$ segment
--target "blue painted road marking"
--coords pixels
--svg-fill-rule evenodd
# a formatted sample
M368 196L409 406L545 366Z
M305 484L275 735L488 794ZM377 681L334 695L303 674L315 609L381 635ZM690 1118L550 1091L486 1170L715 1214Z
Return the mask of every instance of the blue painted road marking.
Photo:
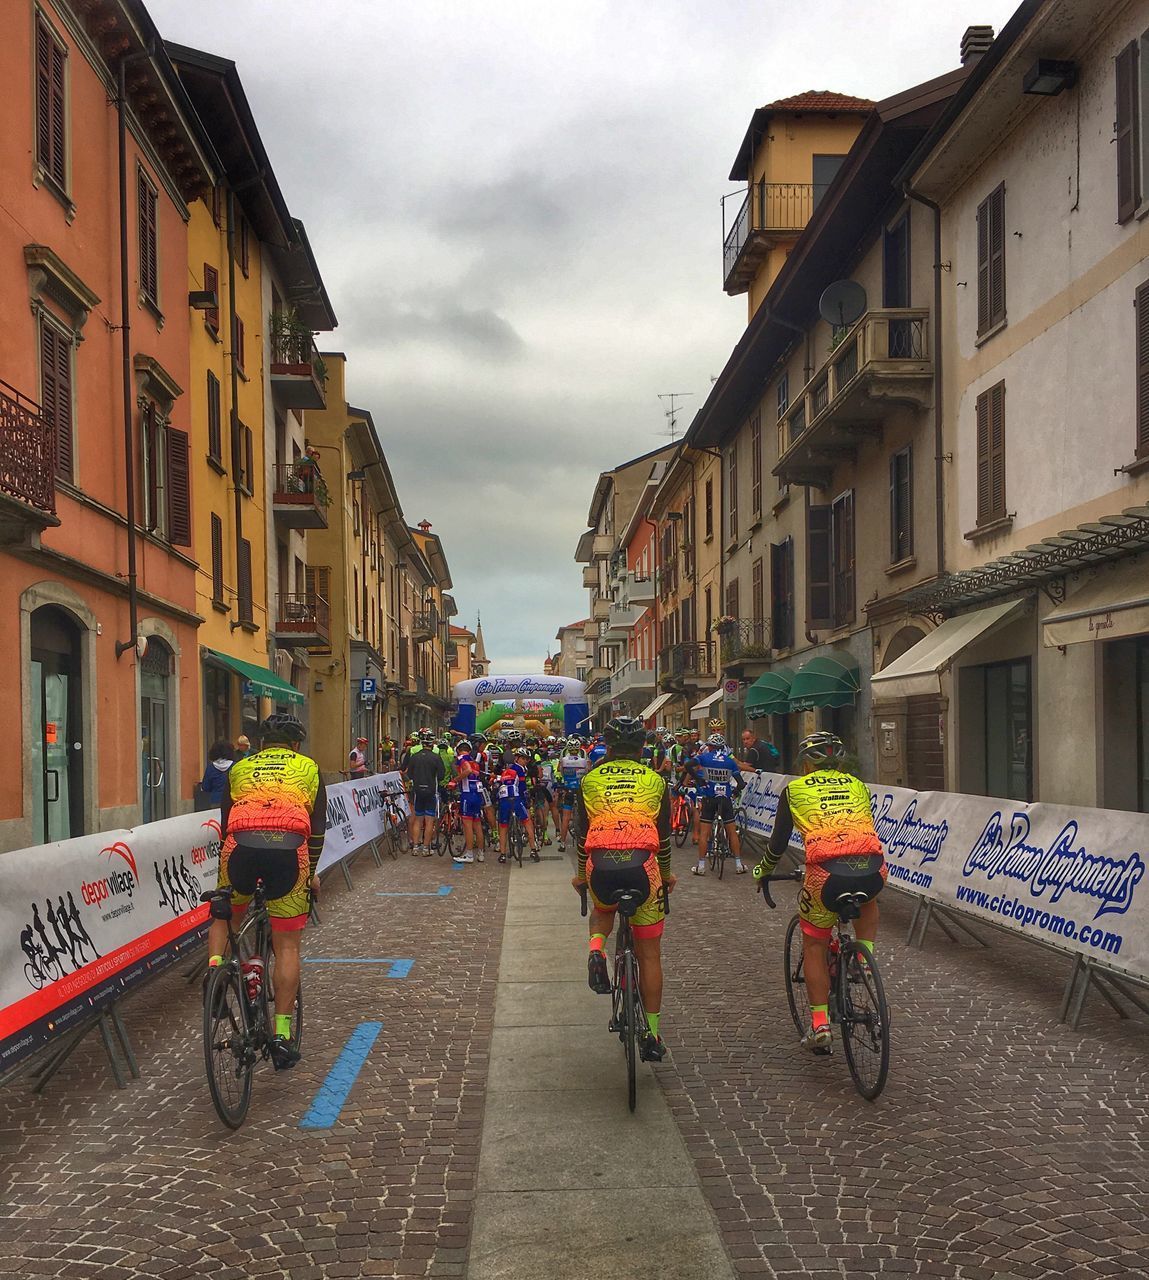
M348 964L352 965L369 964L385 964L390 966L387 977L401 979L407 977L413 966L415 960L406 958L390 958L368 957L358 958L336 957L306 957L303 962L309 964Z
M354 1030L315 1096L310 1107L301 1119L299 1127L303 1129L327 1129L335 1123L382 1028L382 1022L363 1022Z
M377 891L376 896L387 897L402 897L445 896L451 893L453 886L449 885L440 885L436 891L424 892L401 892L395 891L389 892Z

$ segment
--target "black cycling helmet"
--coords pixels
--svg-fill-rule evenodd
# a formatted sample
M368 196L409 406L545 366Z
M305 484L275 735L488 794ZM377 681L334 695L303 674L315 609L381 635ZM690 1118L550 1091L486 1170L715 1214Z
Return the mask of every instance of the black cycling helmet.
M799 745L798 753L801 760L817 764L826 764L841 760L844 755L844 746L841 739L830 731L818 731L804 737Z
M618 716L609 721L604 730L603 738L607 747L617 751L632 750L638 752L643 746L646 739L646 730L641 719L627 716Z
M265 719L260 726L260 739L265 744L281 744L290 745L302 742L306 735L304 727L294 716L286 713L274 713Z

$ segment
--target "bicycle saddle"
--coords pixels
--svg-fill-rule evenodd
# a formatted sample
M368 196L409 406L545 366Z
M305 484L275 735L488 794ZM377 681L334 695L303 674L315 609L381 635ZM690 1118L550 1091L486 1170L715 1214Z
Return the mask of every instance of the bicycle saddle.
M832 909L842 921L854 921L861 915L861 907L870 900L871 894L864 892L844 892L836 895Z
M628 918L634 915L642 904L643 900L636 891L630 888L621 888L612 891L606 896L607 905L616 905L621 916Z

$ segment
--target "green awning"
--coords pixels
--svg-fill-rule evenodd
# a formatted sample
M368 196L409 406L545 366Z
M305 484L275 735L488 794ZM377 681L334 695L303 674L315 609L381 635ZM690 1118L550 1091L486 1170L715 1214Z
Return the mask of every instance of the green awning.
M208 657L233 671L252 686L252 692L257 696L268 697L279 703L292 703L302 705L305 701L304 694L266 668L242 660L220 652L208 649L206 653Z
M793 711L803 711L827 707L843 707L853 703L860 688L858 667L849 659L845 662L830 656L817 656L804 663L795 674L791 683L789 709Z
M790 691L794 674L789 668L781 667L765 673L756 680L746 692L745 712L746 718L752 720L775 714L786 714L790 709Z

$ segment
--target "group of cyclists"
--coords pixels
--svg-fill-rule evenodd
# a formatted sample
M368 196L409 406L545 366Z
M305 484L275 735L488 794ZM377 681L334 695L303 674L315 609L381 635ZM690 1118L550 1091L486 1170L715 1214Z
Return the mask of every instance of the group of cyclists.
M535 862L554 829L560 852L572 838L578 855L574 886L592 898L587 979L596 994L612 991L604 953L621 893L642 901L631 921L648 1026L640 1044L643 1059L661 1061L662 934L667 896L678 882L670 863L672 794L686 798L698 854L691 871L701 877L714 823L725 825L737 873L745 872L734 807L743 772L778 766L750 733L743 735L742 752L731 751L716 720L704 741L697 731L647 730L641 719L619 716L592 738L507 735L440 736L423 729L405 743L398 763L408 789L412 852L427 856L445 804L458 804L465 839L458 863L484 862L488 844L503 864L508 856L507 829L513 818L522 823ZM276 1040L272 1060L277 1069L293 1066L299 1055L290 1047L292 1017L299 971L299 939L319 884L314 872L323 846L326 804L323 784L314 762L301 753L304 729L292 716L275 714L261 725L261 749L231 768L221 813L222 841L219 887L232 889L235 913L244 911L260 878L268 896L276 963ZM783 789L766 852L754 869L756 882L772 874L796 829L804 841L805 879L798 899L813 1025L803 1044L819 1053L830 1047L828 950L838 894L868 895L857 926L858 941L872 953L878 922L877 898L887 874L865 784L843 770L844 744L825 730L804 738L798 749L799 775ZM209 965L221 964L227 931L214 920L209 938Z

